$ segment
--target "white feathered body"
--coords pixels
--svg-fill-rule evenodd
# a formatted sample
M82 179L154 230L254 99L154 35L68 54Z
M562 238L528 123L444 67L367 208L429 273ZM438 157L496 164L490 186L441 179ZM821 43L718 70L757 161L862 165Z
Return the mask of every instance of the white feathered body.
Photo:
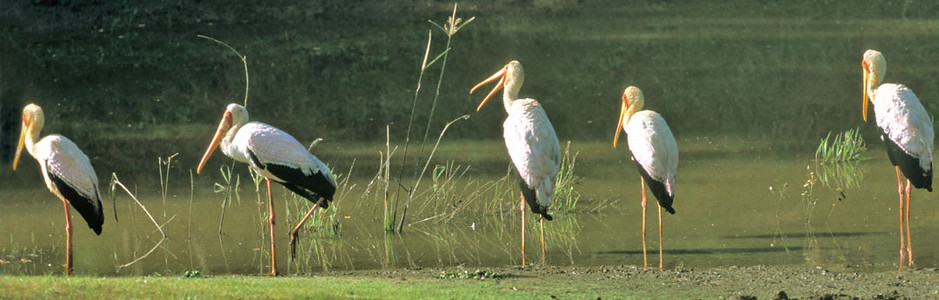
M913 92L904 85L887 83L879 86L875 91L873 97L873 105L877 124L882 130L885 136L898 146L907 154L919 160L920 167L925 171L930 171L932 167L932 157L934 137L935 137L931 119L923 106Z
M648 110L643 110L632 115L627 123L623 126L628 138L628 145L633 157L654 180L664 183L666 190L670 196L674 196L674 187L678 161L678 149L676 141L664 118L656 112Z
M508 116L503 124L504 130L504 139L510 157L523 181L532 189L536 191L536 199L541 206L548 207L551 203L561 159L559 142L554 129L541 105L536 100L528 99L519 99L511 102L511 106L507 106Z
M231 129L221 143L221 149L224 154L237 161L250 164L255 171L266 177L279 182L287 182L283 179L279 178L265 169L261 169L253 165L250 160L249 151L254 154L261 163L266 165L270 163L298 169L306 176L321 173L335 188L336 184L335 178L324 164L304 147L293 137L287 133L273 126L259 122L248 122L241 126Z
M98 179L88 157L80 150L76 144L64 136L53 134L45 137L38 141L32 149L31 155L38 161L41 168L43 177L48 189L61 198L64 198L49 176L51 174L58 177L82 196L87 199L92 199L91 204L97 211L101 211L100 194L98 188Z

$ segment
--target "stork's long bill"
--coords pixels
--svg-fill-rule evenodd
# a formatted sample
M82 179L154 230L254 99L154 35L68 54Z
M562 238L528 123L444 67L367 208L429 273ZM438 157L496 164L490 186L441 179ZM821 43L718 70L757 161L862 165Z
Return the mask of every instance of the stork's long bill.
M617 123L614 138L613 145L614 149L617 145L620 133L623 129L623 123L628 111L629 105L629 100L625 93L622 97L622 103L620 115Z
M197 174L199 174L204 166L208 159L213 153L219 145L222 139L232 127L232 113L226 110L226 111L211 142L207 149L198 166L197 170Z
M508 64L501 69L490 77L479 83L471 89L470 94L471 94L478 88L484 85L497 79L499 79L499 81L494 88L484 99L480 104L477 109L477 111L481 110L484 104L498 91L504 87L505 81L505 75L507 72Z
M869 79L870 81L870 68L867 61L862 61L863 73L863 80L862 87L863 91L862 104L862 116L864 121L867 122L868 105L868 101L870 96L872 96L868 94L868 88L870 84Z
M18 140L17 145L16 151L13 163L13 170L15 171L18 165L18 161L20 157L25 144L25 140L28 133L29 125L29 121L24 113L22 120L23 122L21 128L21 133Z

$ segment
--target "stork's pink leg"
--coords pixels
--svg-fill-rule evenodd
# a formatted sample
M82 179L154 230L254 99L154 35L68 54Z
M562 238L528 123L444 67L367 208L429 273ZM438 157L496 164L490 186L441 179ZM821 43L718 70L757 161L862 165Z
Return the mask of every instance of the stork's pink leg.
M274 214L275 214L272 197L271 186L271 181L269 178L265 178L267 183L268 194L269 204L269 220L270 228L271 250L271 264L272 270L270 276L277 276L278 274L276 266L276 257L275 238L274 231L275 219Z
M911 188L911 182L907 178L905 190L906 196L906 200L904 213L904 217L906 225L906 247L908 262L908 266L912 267L913 260L911 235L910 228L910 220L909 216L910 212Z
M659 270L663 270L663 258L662 237L663 239L662 230L662 209L660 205L656 205L658 208L658 215L659 237Z
M295 258L296 252L296 245L298 238L298 234L300 229L311 216L314 212L321 204L325 199L321 197L308 212L292 230L290 233L290 250L291 258Z
M541 241L541 248L542 252L541 263L543 264L545 263L546 251L545 247L544 228L544 220L543 216L540 220Z
M648 270L647 260L646 245L645 237L646 235L646 227L645 229L646 222L646 214L647 200L646 195L644 178L641 178L641 190L642 200L641 204L642 210L642 231L641 233L642 237L643 259L643 266L644 264L643 270L646 271Z
M64 208L66 223L66 267L66 275L71 275L73 270L72 263L72 228L70 214L69 205L67 201L63 200Z
M522 266L525 266L525 224L525 202L524 195L520 193L520 201L521 223L521 250Z
M898 184L899 204L900 230L900 260L898 269L901 270L904 264L905 251L904 230L904 206L903 183L899 166L895 166Z

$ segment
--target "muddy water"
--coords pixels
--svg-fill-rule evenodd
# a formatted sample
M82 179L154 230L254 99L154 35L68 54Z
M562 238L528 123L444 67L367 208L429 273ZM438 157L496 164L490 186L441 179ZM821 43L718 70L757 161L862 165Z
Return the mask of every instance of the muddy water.
M861 163L860 188L827 188L819 179L812 157L815 145L686 137L679 142L682 148L674 215L663 215L665 266L669 268L795 264L880 270L896 268L899 245L895 177L878 144L868 152L873 159ZM339 234L304 232L297 260L288 260L286 233L300 215L292 197L278 186L274 191L277 214L277 259L283 273L305 273L390 267L501 266L520 264L519 218L514 182L505 186L513 193L490 193L498 199L470 200L469 193L488 189L483 184L504 177L508 159L499 141L480 142L458 141L444 146L437 154L435 162L455 161L470 170L454 185L467 187L435 208L415 201L402 234L382 233L382 199L375 190L364 193L377 170L377 149L366 149L358 145L328 145L319 150L319 156L345 175L356 160L348 185L337 199ZM243 177L240 198L227 208L219 235L222 195L211 190L215 179L195 177L193 192L186 178L175 178L165 202L155 186L136 186L138 196L157 222L164 225L167 238L150 252L162 237L142 209L121 193L115 203L105 201L106 223L102 236L95 236L75 213L74 265L77 274L109 275L180 274L190 269L212 274L259 274L269 270L269 248L266 237L266 207L248 179ZM639 178L625 148L613 149L605 142L572 143L572 152L579 152L575 174L581 178L575 189L582 195L575 212L557 214L554 222L546 222L547 265L642 265ZM22 187L5 184L0 192L0 272L7 274L36 274L61 273L64 260L64 223L60 203L41 186ZM934 194L915 190L911 223L917 267L939 266L935 232L939 232L939 205ZM655 206L649 206L647 239L650 265L656 265L658 244ZM537 223L531 217L527 229L527 261L538 263L541 258ZM39 178L36 170L28 168L13 175ZM433 180L426 180L423 187L434 187ZM215 157L215 168L226 162ZM114 222L114 207L121 220Z

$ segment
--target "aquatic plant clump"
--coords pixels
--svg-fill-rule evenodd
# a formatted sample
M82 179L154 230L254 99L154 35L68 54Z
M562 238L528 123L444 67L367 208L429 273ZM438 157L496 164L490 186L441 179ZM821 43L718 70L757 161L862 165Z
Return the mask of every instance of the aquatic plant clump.
M825 138L821 140L816 153L815 159L817 167L818 179L825 186L833 189L842 190L849 188L859 187L864 175L863 169L859 162L870 158L866 154L867 148L858 128L853 128L842 133L836 134L833 139L830 131Z
M556 204L552 206L557 212L568 213L574 211L580 199L580 193L574 189L580 178L574 174L574 169L579 151L571 154L570 149L571 142L568 140L562 159L556 182L554 194Z
M854 128L834 136L833 140L831 131L827 136L821 140L816 152L815 160L824 163L839 163L853 161L858 161L868 159L865 155L867 148L858 128Z

